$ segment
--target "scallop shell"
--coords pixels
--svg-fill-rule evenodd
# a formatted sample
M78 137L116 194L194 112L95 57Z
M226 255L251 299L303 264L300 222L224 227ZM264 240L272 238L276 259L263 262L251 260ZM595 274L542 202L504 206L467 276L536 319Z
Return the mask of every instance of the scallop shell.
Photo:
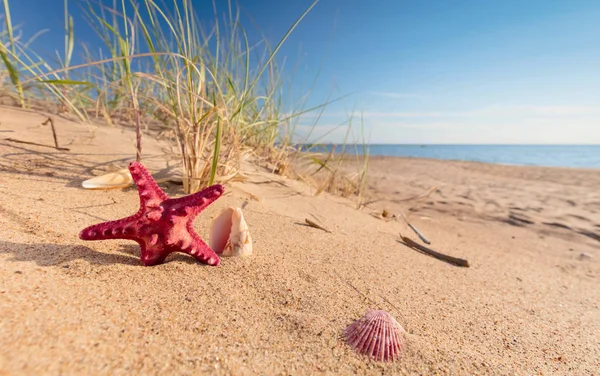
M89 179L82 182L82 187L88 189L107 189L126 188L133 185L133 179L128 169L121 169L116 171L112 172Z
M250 235L248 226L244 219L241 208L229 207L225 209L212 221L209 232L209 247L215 252L224 256L247 256L252 254L252 240Z
M405 331L399 323L386 311L369 309L362 318L349 325L344 331L345 338L350 346L359 353L373 358L377 361L381 361L388 362L397 360L400 356L403 350L404 344L404 336Z

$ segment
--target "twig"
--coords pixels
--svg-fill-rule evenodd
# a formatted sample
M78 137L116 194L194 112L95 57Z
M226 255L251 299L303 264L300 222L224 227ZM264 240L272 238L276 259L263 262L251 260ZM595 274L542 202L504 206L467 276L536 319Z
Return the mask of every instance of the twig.
M49 123L51 127L52 132L55 146L55 149L60 150L70 150L67 148L61 148L58 143L56 131L53 121L51 117L48 117L47 120L42 123L43 126L47 125Z
M400 237L405 244L410 247L418 250L436 258L454 265L464 267L469 267L469 262L464 259L457 258L440 253L421 245L406 237L401 234L400 233Z
M315 228L320 229L328 233L330 233L332 232L328 230L322 226L311 220L307 218L305 218L305 220L306 224L310 226Z
M409 222L401 209L399 210L402 217L407 224L417 235L424 243L429 244L430 244L430 241L414 226Z

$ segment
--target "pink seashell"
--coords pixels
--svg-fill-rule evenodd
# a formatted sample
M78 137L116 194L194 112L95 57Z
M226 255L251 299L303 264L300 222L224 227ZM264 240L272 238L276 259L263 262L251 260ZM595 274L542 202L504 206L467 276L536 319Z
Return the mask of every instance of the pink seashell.
M363 317L349 325L344 331L345 337L349 345L359 353L373 358L377 361L381 361L388 362L397 360L400 356L403 350L404 344L404 339L403 335L405 331L402 327L387 311L368 309Z

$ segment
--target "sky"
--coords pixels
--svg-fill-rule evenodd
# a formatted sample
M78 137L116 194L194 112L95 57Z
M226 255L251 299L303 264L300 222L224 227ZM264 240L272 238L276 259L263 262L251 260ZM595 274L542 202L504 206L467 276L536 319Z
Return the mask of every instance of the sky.
M310 141L342 142L347 130L345 125L353 112L350 142L425 144L600 144L600 0L504 0L500 1L464 0L320 0L296 29L281 49L278 59L287 61L285 67L296 97L310 89L309 107L335 98L318 118L310 114L298 118L297 132L302 136L312 129ZM63 45L63 2L59 0L12 0L11 5L13 23L22 25L25 37L45 28L51 30L36 41L35 49L61 50ZM312 1L240 0L238 4L245 16L243 20L251 39L260 37L253 29L255 24L275 45ZM93 33L81 18L75 1L68 6L73 14L78 41L94 41ZM212 21L212 1L192 0L201 21L209 25ZM217 1L217 7L226 11L226 1Z

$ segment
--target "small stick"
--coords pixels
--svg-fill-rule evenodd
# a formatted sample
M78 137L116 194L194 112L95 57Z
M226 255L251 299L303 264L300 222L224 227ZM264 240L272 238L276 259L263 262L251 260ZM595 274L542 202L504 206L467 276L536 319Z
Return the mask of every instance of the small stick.
M58 150L63 150L65 149L61 149L58 144L57 136L54 124L52 119L50 118L52 117L48 117L47 120L42 123L44 126L48 124L49 123L50 124L53 136L55 147Z
M440 253L421 245L406 237L400 234L402 241L408 246L412 248L416 249L436 258L454 265L464 267L469 267L469 262L464 259L457 258Z
M330 233L332 232L328 230L322 226L311 220L307 218L305 218L305 222L310 226L315 228L320 229L328 233Z
M408 221L401 209L400 212L400 213L404 220L407 224L417 235L424 243L429 244L430 244L430 241L414 226Z

